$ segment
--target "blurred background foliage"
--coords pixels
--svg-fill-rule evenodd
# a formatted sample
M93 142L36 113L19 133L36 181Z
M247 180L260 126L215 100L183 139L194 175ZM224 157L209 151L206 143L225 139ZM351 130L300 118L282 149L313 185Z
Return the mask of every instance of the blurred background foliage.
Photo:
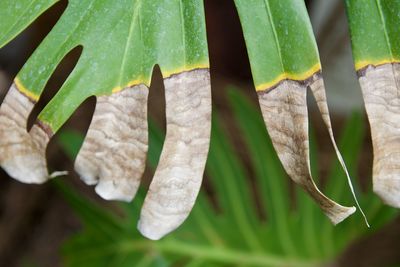
M305 194L294 186L287 177L276 157L263 124L252 84L248 60L237 14L232 0L205 0L210 54L214 110L212 142L202 194L187 222L177 231L159 242L148 241L140 236L136 230L139 209L161 148L165 129L163 86L159 69L155 70L150 94L149 111L151 118L149 166L144 177L142 190L131 204L111 203L103 201L93 194L93 189L83 185L72 171L72 162L92 117L95 99L88 100L75 113L47 150L49 165L52 170L69 170L71 175L56 180L43 186L26 185L13 181L0 169L0 266L46 267L65 266L243 266L362 266L391 267L400 266L400 220L393 209L382 206L380 201L370 190L371 179L372 151L360 91L353 68L348 30L342 1L306 0L318 43L335 132L372 228L367 229L359 213L336 227L332 226ZM0 101L7 91L12 79L35 48L50 30L66 6L67 1L62 1L42 16L16 39L0 51ZM320 117L313 111L311 100L310 116L312 124L312 165L314 177L321 178L318 182L326 193L343 204L353 204L345 178L336 161ZM63 60L46 87L45 95L31 117L32 122L43 107L58 90L76 63L81 50L75 49Z
M211 144L206 170L207 181L212 189L214 195L201 194L191 215L180 229L158 242L147 240L139 235L135 228L143 197L142 191L132 204L119 204L113 209L106 209L75 193L75 189L60 181L54 182L84 224L83 231L73 236L64 246L65 266L152 266L263 266L280 267L321 266L326 263L335 262L337 256L353 241L368 232L370 233L393 219L396 214L394 209L383 206L378 198L372 194L371 190L360 196L361 203L367 213L373 229L369 230L364 224L360 214L356 214L335 228L314 203L297 187L292 191L269 139L260 113L238 89L229 89L229 97L235 120L243 137L253 174L250 178L246 168L237 155L218 113L214 117ZM339 145L345 159L349 166L356 166L364 134L362 118L359 113L354 113L347 122L341 134ZM331 162L325 187L328 195L351 204L352 200L346 186L346 179L337 162ZM148 162L153 169L157 164L164 138L162 131L152 122L150 128L150 150ZM62 146L72 160L76 155L84 138L81 134L65 130L59 137ZM312 139L312 170L317 170L316 145ZM355 174L356 170L350 167L350 173Z

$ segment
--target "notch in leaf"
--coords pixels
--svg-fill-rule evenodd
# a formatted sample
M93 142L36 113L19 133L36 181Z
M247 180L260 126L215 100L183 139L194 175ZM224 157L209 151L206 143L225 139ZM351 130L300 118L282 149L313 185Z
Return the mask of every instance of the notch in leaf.
M99 1L91 0L87 1L71 0L62 16L49 34L26 63L16 78L0 109L0 165L15 179L29 183L44 183L49 177L46 164L45 149L50 139L85 99L91 96L97 96L96 109L87 135L75 163L76 170L87 184L96 185L96 191L102 198L130 201L136 194L145 165L147 149L147 98L151 75L155 64L159 64L164 78L166 97L167 136L158 167L143 206L139 227L142 233L151 239L158 239L178 227L188 215L194 203L200 187L208 151L211 125L211 99L208 56L202 0L188 1L147 1L137 0ZM57 1L45 1L6 0L0 2L0 48L7 43ZM27 118L40 97L47 82L59 63L66 54L77 46L83 46L83 52L75 68L58 92L39 115L33 128L27 132Z
M306 8L303 0L284 0L280 1L264 0L256 0L246 1L236 0L235 2L238 10L246 42L255 85L258 95L261 109L267 129L280 159L286 171L292 179L304 189L316 202L333 223L337 224L354 212L356 208L342 206L325 196L317 187L313 181L310 170L307 103L306 99L307 88L310 88L315 98L339 160L345 172L356 203L359 206L344 162L335 142L330 121L317 46L313 34Z

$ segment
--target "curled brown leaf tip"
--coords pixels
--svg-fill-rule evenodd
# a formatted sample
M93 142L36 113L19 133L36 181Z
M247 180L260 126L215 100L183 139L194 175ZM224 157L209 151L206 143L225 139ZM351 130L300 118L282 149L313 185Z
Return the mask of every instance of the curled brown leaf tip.
M378 66L367 66L360 75L359 80L361 86L368 117L371 129L371 134L374 154L373 167L373 186L374 192L380 196L385 203L394 207L400 208L400 111L400 99L399 95L400 87L400 64L395 63L393 64L386 64Z
M177 228L187 217L193 206L200 188L209 146L211 127L211 94L209 69L199 69L178 74L164 80L165 82L167 130L165 141L158 166L143 206L138 228L143 235L151 239L158 239Z
M321 193L313 181L310 169L309 150L308 121L307 100L306 101L307 89L307 84L289 80L282 82L279 86L267 92L259 92L259 99L260 105L266 126L276 151L286 171L293 181L300 185L317 203L331 221L335 224L339 223L355 211L355 207L344 207L333 201ZM318 75L313 76L318 80Z
M117 93L107 96L98 97L95 112L89 129L83 145L75 162L75 169L80 175L82 180L89 185L96 185L95 191L106 200L114 200L131 201L135 195L145 168L145 163L148 146L147 115L147 108L148 88L144 85L138 85L131 88L127 88Z
M47 145L49 141L49 136L42 126L36 123L28 133L27 130L27 120L34 106L31 100L19 91L16 85L13 83L0 108L0 164L9 175L15 179L27 183L42 183L48 180L48 174L45 154Z

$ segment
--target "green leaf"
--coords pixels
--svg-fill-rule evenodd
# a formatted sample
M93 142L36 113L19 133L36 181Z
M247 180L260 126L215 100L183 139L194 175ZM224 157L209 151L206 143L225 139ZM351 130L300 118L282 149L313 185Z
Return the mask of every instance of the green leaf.
M152 73L155 65L159 65L165 82L166 114L168 132L159 166L145 198L138 227L148 237L157 239L181 225L193 206L199 190L205 166L209 144L211 123L211 98L208 54L203 1L159 0L155 1L133 0L70 0L62 15L49 33L25 64L15 79L0 109L0 164L11 177L26 183L43 183L49 179L46 158L46 147L52 137L83 102L93 95L97 101L93 118L84 142L75 161L75 168L85 183L96 186L95 191L106 200L131 201L136 193L144 170L147 150L147 101ZM0 7L11 14L4 15L7 21L0 24L0 49L56 1L4 0ZM67 54L76 47L82 47L82 52L76 65L60 89L39 114L33 127L27 132L26 126L29 116L41 96L46 85L56 68Z
M119 235L123 236L123 228L117 216L109 211L100 208L96 205L86 201L80 197L74 192L66 185L64 183L55 181L53 183L56 188L62 193L64 197L68 202L77 214L84 220L85 226L92 230L99 231L110 238L117 239Z
M325 124L327 128L337 156L346 174L347 170L341 155L337 148L333 134L322 75L317 46L305 5L304 0L286 0L282 1L260 0L245 1L235 0L241 22L245 38L255 85L257 92L263 117L275 149L286 171L292 179L310 195L334 224L338 224L354 212L356 207L346 207L339 204L324 195L314 183L310 168L307 104L307 88L310 88L317 102ZM353 191L350 178L347 174L350 189ZM355 203L359 206L354 192Z
M213 129L209 155L206 172L213 178L212 182L218 191L224 193L217 196L220 201L221 207L228 216L234 218L237 224L238 230L241 234L246 244L255 250L260 250L262 246L256 232L253 232L253 225L257 220L254 201L251 197L249 185L243 167L239 164L239 160L224 136L220 126L218 118L214 116L213 121Z
M303 0L282 0L278 1L264 0L234 0L239 14L248 51L254 82L257 90L264 90L275 86L280 82L287 79L296 80L303 80L307 79L320 70L320 65L318 51L306 8Z
M212 140L207 172L211 186L215 192L216 201L203 194L190 217L177 232L158 242L147 241L134 232L132 222L138 221L140 204L145 197L142 190L134 204L122 204L123 217L113 209L102 207L77 194L63 182L54 183L84 223L84 230L65 245L66 266L164 266L168 265L245 266L319 266L337 255L346 245L365 232L355 217L334 230L304 195L299 195L294 210L290 210L289 185L282 180L285 176L272 148L280 148L294 144L288 152L296 158L291 162L282 161L294 180L306 172L307 190L317 199L323 197L316 188L310 189L312 181L308 155L308 125L306 105L306 90L309 86L316 97L333 142L333 135L328 114L317 48L303 0L235 0L243 28L255 83L260 99L261 107L272 141L266 136L261 117L243 96L233 91L231 101L243 133L252 166L244 165L235 154L235 150L216 115L213 120ZM167 124L177 126L176 118L185 119L187 104L205 103L204 115L208 115L209 94L208 58L203 1L90 0L86 1L71 0L61 18L18 75L0 111L1 131L0 142L7 142L15 124L21 132L11 135L29 144L21 155L32 149L29 161L10 155L24 164L31 161L39 167L29 171L42 179L46 177L45 149L50 138L86 98L93 95L98 97L97 107L104 105L97 112L104 115L112 107L114 116L93 118L102 127L89 129L89 139L105 128L111 129L104 138L111 143L109 154L99 151L88 154L88 158L105 153L103 164L111 162L119 151L107 135L121 129L126 120L120 118L126 116L142 122L123 133L135 133L137 129L146 129L145 100L154 64L159 64L166 82L167 104ZM57 1L33 0L5 0L0 3L0 47L4 46ZM55 69L67 53L78 46L83 46L83 52L75 68L56 95L39 115L38 121L30 132L26 132L26 123L29 114ZM158 162L185 156L160 153L164 137L154 124L150 122L150 166L155 167ZM394 217L393 211L385 208L368 193L365 201L372 210L371 220L382 225ZM71 158L76 155L83 138L72 132L65 132L59 136L65 151ZM178 142L186 143L187 132L171 127L167 132L164 148L179 149ZM385 27L386 49L378 49L377 58L389 51L393 61L398 49L391 46L399 28ZM382 25L396 23L390 2L376 1ZM109 105L116 93L136 94L129 98L135 105L127 101L119 101L138 109L128 113L117 105ZM246 171L247 166L255 171L257 187L261 193L261 203L256 203ZM347 149L360 144L352 134L346 133L343 143ZM166 208L171 194L167 192L157 198L156 206ZM194 129L195 124L184 125L196 133L207 128L209 117L204 116L200 128ZM347 198L335 182L329 186L333 194L342 200ZM265 208L268 215L267 221L260 221L255 204ZM168 216L166 221L153 220L153 232L171 221ZM356 163L357 153L344 151L346 160ZM335 168L330 181L345 180ZM2 167L7 167L5 163L9 153L0 153ZM347 214L351 210L327 201ZM315 238L321 225L325 227L321 238ZM10 116L13 110L22 115L22 119ZM167 137L179 131L177 141ZM283 142L279 138L288 131L288 138ZM179 75L193 69L193 76ZM133 139L136 146L140 146L145 141ZM159 188L168 189L170 185L161 183ZM13 168L13 172L21 174L22 168ZM203 69L205 75L198 75L197 69ZM195 112L193 121L198 121L200 116ZM148 209L144 208L152 217L154 209ZM279 153L280 158L285 160L285 153ZM196 193L190 196L193 205ZM192 95L190 90L204 95ZM355 125L361 126L360 121L354 120ZM155 239L162 235L150 235ZM185 216L190 208L185 207ZM169 180L161 174L162 180Z
M84 138L80 132L70 130L68 131L61 131L58 137L58 141L62 147L62 148L69 158L74 159L77 155L82 144L84 140Z
M384 202L394 207L400 208L400 184L398 178L398 172L400 161L400 147L398 141L398 130L400 126L400 111L398 106L400 85L400 27L399 29L400 19L398 11L400 7L400 1L381 0L367 1L345 0L350 29L355 65L362 92L371 130L371 137L374 151L373 174L373 191L379 195Z
M48 9L57 2L60 0L19 0L17 1L1 1L0 4L0 48L2 47L18 35L22 31L27 27L40 15Z
M86 1L72 0L55 26L24 66L16 78L19 89L34 100L38 100L49 78L64 56L75 47L83 45L83 52L76 66L60 90L41 113L38 118L50 127L53 132L57 131L85 99L93 95L99 96L110 94L131 86L143 83L149 85L154 64L159 64L164 77L168 77L186 70L201 68L208 68L208 57L202 1L164 1L122 0L114 1L106 0L98 1L92 0ZM8 41L56 1L18 0L6 0L1 3L0 10L6 14L0 25L0 39ZM12 32L10 38L8 32L10 27ZM2 41L0 47L8 42Z
M398 12L400 5L400 1L382 0L373 0L369 1L357 0L345 0L345 3L348 17L352 43L352 49L355 62L356 70L360 70L369 65L377 66L387 63L400 62L400 30L399 26L400 22L400 18Z

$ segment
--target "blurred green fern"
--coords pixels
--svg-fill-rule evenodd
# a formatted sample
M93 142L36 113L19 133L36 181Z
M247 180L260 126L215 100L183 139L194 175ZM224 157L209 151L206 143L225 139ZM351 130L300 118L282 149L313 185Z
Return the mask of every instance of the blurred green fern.
M123 213L104 208L77 194L67 185L59 181L55 183L84 224L83 230L67 241L64 247L65 266L105 267L110 266L116 267L179 266L237 266L304 267L319 266L323 263L330 262L354 240L370 231L366 228L360 215L353 216L336 227L332 225L319 209L301 190L291 191L289 182L269 139L260 113L241 92L231 88L229 95L231 106L245 142L254 176L255 191L251 186L245 166L235 153L233 146L223 128L218 116L214 116L211 144L206 172L216 197L217 206L203 192L199 197L195 207L189 218L180 229L159 241L150 241L140 236L135 227L144 195L141 191L132 204L120 204ZM354 178L364 135L364 128L361 115L353 114L342 132L339 146ZM392 219L396 213L393 209L383 206L378 198L370 193L361 195L360 201L366 212L373 229L377 229ZM353 203L347 189L346 179L337 162L333 162L331 166L326 186L327 195L344 203ZM154 123L150 123L150 148L148 156L149 166L156 167L164 139L161 131ZM69 156L74 158L83 140L83 135L69 131L61 133L59 141ZM311 142L312 166L314 172L317 165L315 142ZM254 197L256 190L259 196L256 201ZM266 218L261 218L260 214L267 214Z

